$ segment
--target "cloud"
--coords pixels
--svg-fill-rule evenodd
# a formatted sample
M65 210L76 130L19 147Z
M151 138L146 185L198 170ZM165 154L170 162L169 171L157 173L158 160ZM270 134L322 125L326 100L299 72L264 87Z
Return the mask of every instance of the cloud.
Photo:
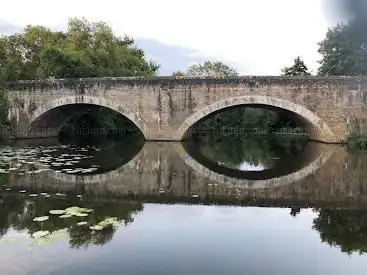
M84 17L91 21L103 21L110 25L117 34L146 39L152 41L152 45L145 47L147 52L155 51L156 41L163 45L188 49L184 53L180 52L171 53L174 57L177 53L181 53L185 56L183 61L175 59L171 60L160 52L150 56L162 59L162 73L185 65L171 65L172 61L181 64L205 58L215 59L235 66L238 70L247 74L275 75L279 74L282 67L290 65L295 57L299 55L304 59L308 67L315 70L318 66L317 61L320 57L317 52L318 47L317 43L324 39L329 24L325 18L320 0L255 0L231 0L205 1L187 0L183 2L179 2L168 0L128 0L122 1L104 0L102 6L100 1L92 0L66 0L55 8L47 8L50 2L39 0L13 0L4 2L0 11L0 17L15 25L40 24L52 27L61 26L65 27L70 17Z
M176 71L186 71L189 65L193 62L197 62L198 58L200 55L197 50L189 48L174 46L170 46L163 43L155 39L140 38L136 38L135 42L139 48L143 49L145 53L147 58L153 60L161 65L159 72L160 75L169 75Z
M177 46L171 46L163 43L156 39L142 38L136 38L135 42L138 47L144 50L145 54L148 59L156 62L161 65L159 72L160 75L170 75L176 71L186 71L188 67L192 64L198 63L208 59L213 59L210 57L204 55L195 49ZM0 20L0 34L10 34L16 32L21 32L22 28L18 26L9 23L3 20ZM62 30L62 27L57 27L51 28L57 30Z
M160 75L169 75L173 72L180 71L185 72L190 65L204 62L206 60L217 60L215 57L203 54L199 50L185 47L175 46L168 45L155 39L138 38L134 40L139 48L143 49L148 59L150 59L162 65L159 72ZM223 60L219 60L235 67L240 65L233 62Z
M20 32L21 30L21 28L17 26L0 19L0 35L4 35L13 33Z

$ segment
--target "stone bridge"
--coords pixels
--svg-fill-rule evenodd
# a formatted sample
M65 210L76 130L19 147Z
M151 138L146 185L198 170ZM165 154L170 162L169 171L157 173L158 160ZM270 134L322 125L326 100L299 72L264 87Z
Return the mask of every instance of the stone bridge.
M311 140L333 143L345 142L350 126L367 118L367 83L364 77L293 77L243 76L243 77L223 79L177 79L170 77L161 77L148 79L136 78L104 78L22 81L9 85L8 93L10 102L9 117L13 127L13 136L20 138L45 137L56 136L61 127L72 117L96 106L102 106L118 112L129 119L140 129L146 140L178 141L184 139L196 123L211 114L222 110L240 105L260 106L265 108L282 109L287 111L309 131Z

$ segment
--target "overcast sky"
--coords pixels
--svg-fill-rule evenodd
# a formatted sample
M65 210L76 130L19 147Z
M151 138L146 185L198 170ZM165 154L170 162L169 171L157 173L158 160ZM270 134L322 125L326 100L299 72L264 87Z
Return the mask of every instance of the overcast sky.
M4 32L4 25L11 26L23 26L29 24L40 24L59 29L65 27L69 17L84 17L92 21L103 21L111 25L115 32L120 35L127 34L137 39L142 48L147 51L148 56L162 64L164 74L176 69L181 69L189 63L209 58L223 61L236 67L241 74L266 75L278 75L282 67L291 64L294 57L300 55L312 71L317 71L317 62L320 58L317 52L317 43L324 39L327 30L331 23L328 19L321 0L224 0L187 0L183 1L163 0L105 0L101 1L89 0L64 0L59 2L46 0L6 0L0 7L0 32Z

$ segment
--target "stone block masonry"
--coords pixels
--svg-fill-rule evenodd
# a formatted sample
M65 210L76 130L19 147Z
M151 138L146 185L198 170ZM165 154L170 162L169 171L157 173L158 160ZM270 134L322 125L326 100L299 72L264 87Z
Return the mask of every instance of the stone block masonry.
M258 106L273 109L279 108L288 111L309 130L311 139L329 143L345 143L349 131L353 124L367 119L367 78L361 77L302 77L242 76L235 78L202 78L198 79L188 78L176 79L172 77L142 78L123 78L54 79L31 81L20 81L9 85L8 94L10 103L9 116L15 136L19 138L29 138L55 136L64 124L72 117L94 106L102 106L118 112L128 118L140 129L146 140L179 141L185 138L196 123L214 112L241 105Z

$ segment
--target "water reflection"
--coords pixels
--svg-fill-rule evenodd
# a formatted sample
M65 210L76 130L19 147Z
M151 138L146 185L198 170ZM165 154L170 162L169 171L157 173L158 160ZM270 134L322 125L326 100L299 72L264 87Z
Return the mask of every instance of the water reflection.
M301 209L296 218L289 215L289 209L248 207L244 208L204 206L146 204L142 206L122 204L118 207L111 204L105 204L116 214L128 219L131 212L139 211L139 217L131 220L130 226L112 233L90 235L74 225L67 225L67 238L58 240L43 247L32 248L31 252L27 250L27 243L7 242L3 235L0 247L0 271L5 274L89 274L121 274L121 269L128 274L194 274L198 269L204 274L320 274L365 274L366 257L364 236L365 232L364 219L359 219L360 211L345 211L341 217L332 210L325 215L324 210ZM38 230L37 225L25 222L26 218L18 218L12 222L13 229L11 233L14 238L24 237L26 230ZM66 226L49 223L44 228L59 231ZM22 210L13 210L15 215L28 216ZM96 203L88 206L99 210ZM326 239L332 246L322 245ZM358 256L351 251L362 252ZM7 263L1 261L6 255ZM352 225L354 230L347 229ZM321 239L315 230L320 232ZM353 236L352 231L359 236ZM119 208L125 209L113 211Z
M17 193L24 190L29 194L46 192L50 194L62 193L74 198L78 195L88 198L100 197L109 198L138 198L148 201L180 201L184 202L236 204L245 205L262 202L278 205L280 201L290 207L295 201L303 206L313 205L338 204L349 205L356 202L360 205L367 204L365 171L366 157L358 157L348 152L345 147L313 143L307 143L300 147L296 141L290 141L292 145L288 152L295 152L293 156L285 150L273 150L269 158L282 160L279 164L273 159L274 167L260 171L241 171L216 164L212 161L202 162L203 154L185 150L181 143L161 142L145 142L142 148L134 147L132 143L123 142L115 144L111 143L98 151L92 150L92 159L96 165L100 166L96 172L82 173L69 173L63 169L77 169L62 166L37 173L26 173L16 170L0 175L0 180L9 185L2 187L3 192ZM50 156L42 156L46 159L50 157L58 159L62 156L57 152L44 153ZM41 147L47 152L53 145ZM268 156L261 149L257 149L263 156ZM91 162L82 169L89 169ZM35 149L28 144L27 150ZM232 142L233 147L238 145ZM244 160L240 157L239 162ZM75 147L80 149L85 147ZM81 153L86 154L90 151Z
M59 173L81 175L98 174L102 174L118 168L122 166L132 159L140 150L145 142L137 136L130 136L116 141L112 139L99 141L94 144L90 142L87 144L79 142L66 144L59 143L57 139L46 140L46 144L36 140L32 140L25 143L20 142L7 146L3 146L0 150L0 173L4 174L10 172L20 175L39 173L45 171L52 171Z
M215 163L220 166L242 171L260 171L271 168L275 169L282 166L291 159L297 159L308 144L308 140L304 137L282 136L271 135L265 136L216 136L208 135L193 139L185 143L185 148L195 157L200 155L209 162Z
M296 137L278 136L274 135L272 136L241 136L237 137L223 136L207 136L196 138L184 143L185 150L198 162L210 170L230 177L247 179L260 180L274 178L292 173L301 169L306 166L317 158L314 153L315 149L319 145L310 143L303 137Z
M0 255L14 255L13 259L0 257L0 274L121 274L121 269L130 274L193 274L200 270L205 274L364 274L367 233L367 154L350 152L345 147L310 143L300 140L262 137L246 140L208 139L192 144L146 142L142 144L131 139L92 145L35 142L25 141L22 145L2 147L0 182ZM86 215L64 218L51 214L49 210L62 210L73 206L94 209ZM111 217L116 218L119 227L109 227L104 230L93 230L93 226ZM68 169L88 169L97 164L95 171L68 173ZM32 237L35 232L50 232L46 237ZM34 222L34 217L49 216L44 222ZM32 263L26 267L14 264L28 260ZM261 182L269 182L265 187L250 188ZM61 258L65 265L56 270ZM30 261L28 248L32 248L32 260ZM222 207L226 205L257 207ZM325 264L321 269L314 263ZM263 268L266 260L268 269ZM54 162L63 164L54 166Z
M40 245L47 245L59 240L68 240L71 248L87 247L91 245L103 245L112 240L116 228L110 227L103 230L91 230L90 227L104 220L108 217L115 217L120 226L126 226L134 220L134 216L139 212L143 210L143 205L138 202L111 202L107 201L101 202L95 201L91 202L87 201L73 200L61 198L46 198L42 195L37 198L31 198L20 195L12 195L0 194L0 237L6 236L10 229L27 233L29 237L24 240L29 242L29 247ZM81 217L60 218L59 216L50 214L49 211L56 209L64 209L75 205L80 205L81 207L93 210L87 216ZM40 238L33 238L33 243L30 238L33 234L40 231L48 231L50 235ZM11 242L15 243L23 240L23 238L4 238L2 243ZM34 217L49 216L49 219L42 222L35 222ZM77 225L82 221L86 223L85 225ZM45 241L41 242L36 241L41 239Z
M331 246L335 246L341 249L341 251L350 255L355 252L362 254L367 253L367 210L333 209L318 209L318 215L313 222L313 228L319 231L322 242L328 243Z

